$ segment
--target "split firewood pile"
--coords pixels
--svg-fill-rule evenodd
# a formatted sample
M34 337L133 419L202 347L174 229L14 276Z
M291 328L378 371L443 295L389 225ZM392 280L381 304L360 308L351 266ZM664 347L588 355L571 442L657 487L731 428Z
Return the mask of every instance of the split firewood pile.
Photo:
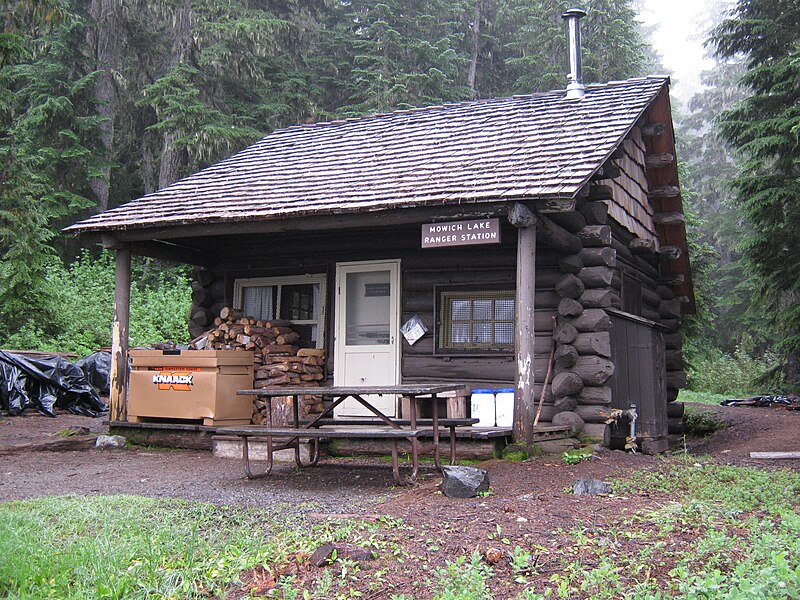
M318 385L323 380L324 350L320 349L299 347L300 335L292 329L290 321L278 320L265 321L243 316L241 310L224 307L214 322L214 328L194 339L190 344L191 349L250 351L254 352L254 389L288 386L295 387L310 387ZM273 399L273 424L277 426L288 423L290 403L290 398L278 397ZM301 403L301 414L305 416L323 411L322 398L314 396L304 396ZM258 398L254 403L253 424L260 424L267 419L266 401Z

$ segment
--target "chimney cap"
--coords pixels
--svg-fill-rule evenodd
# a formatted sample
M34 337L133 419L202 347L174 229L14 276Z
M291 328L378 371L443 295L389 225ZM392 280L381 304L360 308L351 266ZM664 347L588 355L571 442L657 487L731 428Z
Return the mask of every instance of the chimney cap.
M572 17L576 17L581 18L587 15L586 11L582 9L577 7L573 7L566 10L562 15L562 19L567 19Z

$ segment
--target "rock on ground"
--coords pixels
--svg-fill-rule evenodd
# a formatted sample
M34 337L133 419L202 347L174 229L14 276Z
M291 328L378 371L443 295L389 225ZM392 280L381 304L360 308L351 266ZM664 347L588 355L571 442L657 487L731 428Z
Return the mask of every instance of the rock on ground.
M487 470L464 466L443 466L443 472L444 478L440 486L442 491L447 497L454 498L469 498L489 490L489 480Z
M575 481L573 485L573 493L576 495L587 495L610 494L612 493L612 488L608 483L598 480L586 478L582 478Z
M120 448L125 448L127 444L127 440L124 436L114 435L101 435L97 437L95 445L97 449Z

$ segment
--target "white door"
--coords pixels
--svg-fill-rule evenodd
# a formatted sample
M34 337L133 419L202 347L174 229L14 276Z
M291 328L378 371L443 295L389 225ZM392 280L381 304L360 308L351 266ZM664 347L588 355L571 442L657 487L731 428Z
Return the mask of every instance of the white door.
M334 360L334 386L345 386L394 385L399 383L400 364L399 313L400 306L399 293L400 274L399 261L337 263L336 276L336 314ZM370 412L354 399L349 398L334 410L334 417L373 416ZM364 398L388 416L396 416L396 397L383 395Z

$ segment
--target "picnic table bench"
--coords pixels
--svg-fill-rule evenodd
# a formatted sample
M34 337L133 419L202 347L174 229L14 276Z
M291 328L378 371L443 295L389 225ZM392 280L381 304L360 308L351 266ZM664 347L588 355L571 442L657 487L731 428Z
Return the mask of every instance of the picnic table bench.
M456 428L472 426L480 421L476 418L438 418L438 427L449 431L450 453L450 464L456 464ZM321 426L331 425L356 426L381 426L382 421L370 419L320 419L317 423ZM432 435L433 419L429 418L416 419L416 427L420 428L420 433L418 437ZM403 427L411 427L411 421L407 419L394 419L393 422ZM434 460L437 468L441 470L441 461L437 445L434 450ZM300 421L304 426L312 421ZM360 437L369 437L365 435Z
M438 394L462 390L464 386L449 384L423 384L415 385L371 386L291 387L248 390L239 390L237 394L257 396L265 399L269 405L267 425L219 427L217 433L240 437L242 441L242 456L245 473L248 478L264 477L271 472L275 450L293 448L297 467L302 468L318 464L320 440L337 438L384 439L392 441L392 468L395 479L401 485L407 483L400 477L398 441L405 439L410 441L412 468L410 482L416 481L419 469L419 448L418 437L429 434L433 439L435 465L441 470L439 447L440 434L449 430L451 462L455 462L455 428L474 424L474 419L439 419L437 408ZM364 396L385 394L398 395L409 400L410 412L407 419L399 419L387 416L369 402ZM300 420L298 397L308 395L321 396L334 399L323 413L310 420ZM273 427L271 419L271 400L276 397L291 397L293 420L289 426ZM366 418L338 419L330 417L335 407L351 396L375 416ZM256 475L250 465L249 438L262 438L266 440L267 466L265 471ZM431 419L417 419L416 398L422 396L431 398L434 410ZM301 461L300 440L312 440L312 448L309 463ZM283 441L277 445L275 439Z

